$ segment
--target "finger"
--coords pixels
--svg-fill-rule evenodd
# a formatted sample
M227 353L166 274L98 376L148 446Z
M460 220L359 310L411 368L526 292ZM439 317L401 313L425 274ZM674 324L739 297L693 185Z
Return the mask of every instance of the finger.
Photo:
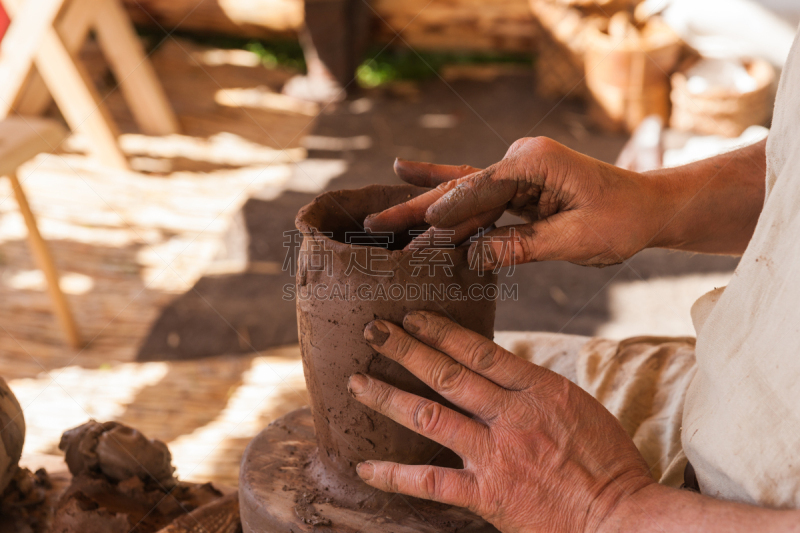
M363 374L355 374L349 378L348 389L356 400L402 425L452 450L463 457L476 451L479 442L486 437L487 427L463 415L432 401L404 391Z
M543 220L530 224L504 226L490 232L478 239L470 246L469 257L470 265L479 265L485 269L508 266L536 261L559 260L568 260L580 254L581 250L576 246L567 246L566 243L577 242L573 227L578 227L570 223L572 216L570 212L562 212Z
M475 173L481 169L465 165L456 166L448 165L440 165L429 163L408 161L397 157L394 164L394 171L396 175L408 183L424 187L436 187L443 183Z
M368 215L364 222L364 228L374 232L396 232L405 230L425 223L425 213L427 209L453 187L456 182L450 182L395 206L376 214Z
M452 358L414 338L401 328L387 321L375 320L367 325L364 332L365 338L375 350L401 364L425 383L452 403L484 420L488 420L496 416L501 400L500 396L503 391L493 383L473 372Z
M452 227L480 213L500 208L505 208L518 191L517 179L506 179L503 168L500 164L496 164L465 179L455 181L456 185L428 208L424 220L433 227Z
M467 471L424 465L403 465L395 463L380 461L369 461L358 464L357 469L358 475L369 485L386 492L402 493L409 496L431 500L446 504L473 509L475 501L476 485L474 476Z
M437 313L426 311L412 311L404 317L403 327L416 338L438 351L443 352L484 378L506 389L521 390L528 386L531 373L535 366L507 351L481 335L465 328Z
M422 234L417 237L404 248L407 250L422 249L429 248L442 248L458 246L469 238L477 234L479 230L488 228L497 221L504 212L504 208L501 207L481 214L473 217L451 228L439 228L431 227Z

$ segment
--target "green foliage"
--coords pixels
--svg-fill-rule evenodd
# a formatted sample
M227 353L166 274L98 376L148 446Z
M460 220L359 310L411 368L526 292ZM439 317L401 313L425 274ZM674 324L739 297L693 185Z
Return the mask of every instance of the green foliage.
M246 43L244 48L249 51L256 54L261 60L265 67L270 68L274 68L280 66L296 70L302 72L306 72L306 65L302 50L297 42L279 41L269 42L253 40Z
M530 65L532 60L531 55L519 54L486 54L458 52L418 52L405 48L395 48L382 50L378 48L372 50L367 54L367 58L358 68L356 74L356 80L362 87L374 87L398 80L422 80L435 77L444 65L453 64L516 63Z
M225 49L243 49L256 54L267 68L285 67L305 74L306 68L305 60L301 46L297 41L287 40L263 40L211 35L200 37L194 34L179 33L180 36L206 46Z
M356 80L359 85L369 88L376 87L395 81L407 80L418 81L436 77L443 66L449 64L467 64L512 63L532 65L532 56L527 54L476 53L466 52L419 52L406 47L387 47L375 45L365 55L365 59L356 70ZM257 55L266 68L284 67L306 73L306 65L302 49L297 41L281 40L263 40L216 36L205 36L199 39L196 35L180 34L185 38L189 38L208 46L229 49L245 49Z

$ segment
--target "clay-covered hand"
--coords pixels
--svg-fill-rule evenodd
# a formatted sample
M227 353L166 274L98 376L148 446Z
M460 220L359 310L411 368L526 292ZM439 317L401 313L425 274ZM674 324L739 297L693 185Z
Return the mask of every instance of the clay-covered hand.
M506 210L521 217L526 223L502 227L491 231L471 245L470 258L482 262L484 267L506 266L511 264L547 260L564 260L583 265L602 266L619 263L643 249L659 230L663 221L656 221L658 196L645 175L621 169L576 152L548 138L522 138L513 144L501 161L483 170L467 166L447 166L396 160L395 167L396 174L409 183L434 189L395 207L366 218L365 227L374 232L397 232L426 223L433 227L425 234L416 238L408 248L430 247L449 239L459 243L492 225Z
M411 312L404 319L403 328L382 320L372 321L365 330L365 339L380 353L401 364L471 417L398 389L368 376L357 374L350 378L349 391L358 401L454 451L463 459L464 469L451 469L426 465L411 466L373 460L358 464L357 473L366 483L379 489L466 507L505 532L559 531L582 532L596 531L617 505L653 482L644 460L619 423L599 402L565 378L515 356L489 340L437 314L429 312Z

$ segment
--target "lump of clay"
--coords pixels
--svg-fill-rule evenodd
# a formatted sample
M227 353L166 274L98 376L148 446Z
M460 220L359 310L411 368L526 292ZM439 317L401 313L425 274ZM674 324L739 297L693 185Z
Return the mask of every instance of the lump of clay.
M0 432L0 493L2 493L16 473L23 446L25 434L25 424L21 408L16 398L6 383L4 379L0 378L0 428L3 428Z
M114 481L122 481L135 476L146 482L152 479L167 487L175 485L174 470L171 464L171 455L166 445L160 441L147 438L137 430L116 422L100 423L92 420L63 434L59 446L66 454L65 460L73 476L89 474L101 474Z
M147 438L137 430L115 422L100 423L91 421L63 434L59 447L65 452L65 459L73 477L67 489L60 495L54 513L51 533L155 533L181 516L222 497L222 493L210 484L201 485L176 481L171 463L171 454L164 443ZM211 518L219 518L216 512Z

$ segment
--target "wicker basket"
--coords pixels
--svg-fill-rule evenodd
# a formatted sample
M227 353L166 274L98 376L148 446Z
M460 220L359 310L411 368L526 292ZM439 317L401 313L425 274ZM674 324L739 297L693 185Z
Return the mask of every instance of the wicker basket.
M766 124L771 117L776 77L775 69L765 61L758 59L746 63L745 67L756 82L756 88L752 91L743 93L727 89L710 90L700 94L690 93L687 88L688 81L685 73L691 65L685 65L672 76L672 87L671 98L673 109L670 122L672 128L704 134L713 134L729 137L737 137L749 126Z
M548 0L529 0L530 7L535 22L539 29L538 52L535 64L537 94L545 99L558 100L564 97L584 99L587 95L586 91L584 58L588 44L588 36L592 31L607 28L608 18L601 14L587 14L585 10L570 6L565 3Z
M632 38L623 40L613 39L607 33L597 30L593 33L585 56L586 84L591 97L589 103L589 114L595 124L606 131L633 131L646 116L659 115L666 123L669 118L670 94L669 77L678 63L683 46L681 39L659 19L654 18L647 23L648 27Z

